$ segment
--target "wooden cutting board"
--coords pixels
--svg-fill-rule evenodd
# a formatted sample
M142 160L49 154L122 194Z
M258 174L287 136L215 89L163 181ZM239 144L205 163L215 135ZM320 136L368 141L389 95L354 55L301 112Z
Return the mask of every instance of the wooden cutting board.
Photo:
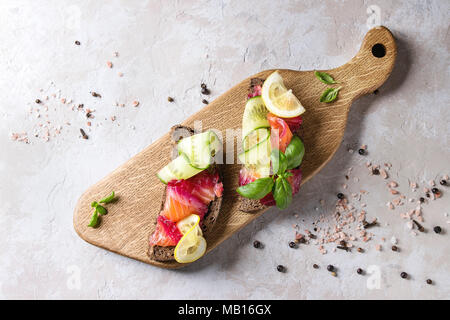
M175 262L159 262L151 260L147 255L149 236L154 229L165 186L156 177L156 172L170 161L172 151L169 142L171 138L169 132L84 192L77 203L74 213L74 228L81 238L92 244L119 254L163 268L177 268L185 265ZM303 177L302 184L306 182L322 169L335 153L342 140L351 104L356 99L365 94L371 93L383 84L392 71L397 53L395 41L390 31L384 27L377 27L369 31L365 37L359 51L353 59L344 65L330 70L321 70L330 74L342 87L337 100L329 104L319 102L319 97L328 86L317 79L312 71L279 70L287 87L292 89L305 107L302 135L306 150L302 165ZM185 120L182 124L192 127L195 120L202 120L202 130L215 129L222 131L223 140L226 140L226 129L240 129L250 78L256 77L265 78L275 70L266 70L246 79L223 94L197 113ZM237 195L239 164L228 164L224 166L224 200L219 217L213 230L206 238L208 244L207 253L262 214L265 210L252 214L242 212L237 209ZM108 214L103 218L100 226L95 229L87 227L92 213L91 202L107 195L114 189L119 200L108 206Z

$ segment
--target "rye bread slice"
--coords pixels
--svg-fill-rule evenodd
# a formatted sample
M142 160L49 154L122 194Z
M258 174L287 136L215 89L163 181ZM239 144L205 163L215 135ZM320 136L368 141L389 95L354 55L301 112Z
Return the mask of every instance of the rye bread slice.
M216 197L210 204L207 212L204 217L202 225L202 230L205 237L210 233L213 228L219 214L222 203L222 197ZM174 261L174 254L175 246L164 247L155 245L153 246L149 246L148 255L152 260L161 261ZM176 125L171 128L172 143L176 145L176 144L180 139L180 137L184 137L195 134L194 130L192 128L179 125ZM219 181L222 181L221 169L220 166L215 164L206 170L217 170L219 174ZM166 188L163 193L161 204L160 211L162 211L166 197ZM156 226L156 220L155 223Z

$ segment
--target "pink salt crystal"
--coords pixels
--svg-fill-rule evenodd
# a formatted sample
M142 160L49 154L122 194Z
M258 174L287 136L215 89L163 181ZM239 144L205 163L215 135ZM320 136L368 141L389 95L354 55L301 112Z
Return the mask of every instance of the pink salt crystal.
M64 98L62 98L61 101L61 103L65 104L66 103L66 99Z
M139 105L139 101L135 100L132 102L132 104L135 108L136 107Z
M380 175L385 179L389 178L388 177L388 175L385 169L380 169Z
M111 116L111 120L114 121L116 120L116 116Z
M375 245L377 246L375 247L377 251L381 251L381 247L382 249L381 245L377 244L379 245Z
M424 220L422 216L418 216L417 219L419 222L424 222Z
M448 175L444 175L443 178L445 180L449 180L449 176Z
M304 235L296 232L295 238L296 240L300 240L305 237L304 236Z
M119 77L123 77L123 73L121 72L119 72L118 75Z
M107 61L107 65L110 69L111 67L112 69L113 65L111 61Z
M408 221L406 225L409 229L413 229L413 222L412 221Z
M367 145L362 145L360 148L364 150L368 149L367 148Z
M390 193L394 195L399 193L397 190L393 189L389 189Z
M397 182L393 181L392 180L389 184L390 187L393 188L397 187L398 186Z
M366 167L370 167L371 166L371 162L366 162Z
M393 210L394 209L394 205L390 202L389 201L386 205L390 208L389 209Z
M430 186L435 186L435 184L434 180L430 180L429 183Z

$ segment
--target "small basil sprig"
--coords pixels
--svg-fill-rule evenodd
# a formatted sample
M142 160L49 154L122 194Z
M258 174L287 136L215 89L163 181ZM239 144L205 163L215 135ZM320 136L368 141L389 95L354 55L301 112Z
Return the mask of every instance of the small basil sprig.
M266 177L268 178L261 178L254 181L245 185L241 186L237 189L237 192L244 197L251 199L260 199L267 195L270 191L271 193L274 183L273 179L270 177Z
M237 189L237 192L244 197L251 199L261 199L271 192L272 192L277 208L284 209L288 207L292 200L292 188L288 180L289 177L293 175L291 172L285 171L296 168L301 164L305 151L304 145L300 138L296 136L294 136L284 153L277 149L274 149L271 154L271 161L273 174L277 176L275 182L273 177L262 178L258 179Z
M94 212L88 225L88 227L93 227L93 228L97 227L100 221L100 215L106 215L107 213L107 209L101 205L96 201L92 201L91 206L93 208L95 208ZM113 201L115 197L115 194L113 190L111 194L111 195L108 196L104 198L99 201L101 203L107 204Z
M293 169L298 167L301 163L305 153L305 148L303 143L299 137L294 135L290 143L286 149L285 152L286 157L287 161L287 169Z
M322 94L320 98L320 102L330 103L336 99L339 91L342 87L338 87L340 88L329 88L325 90Z
M332 76L324 72L315 71L315 76L322 82L326 84L337 84L337 83L332 77Z

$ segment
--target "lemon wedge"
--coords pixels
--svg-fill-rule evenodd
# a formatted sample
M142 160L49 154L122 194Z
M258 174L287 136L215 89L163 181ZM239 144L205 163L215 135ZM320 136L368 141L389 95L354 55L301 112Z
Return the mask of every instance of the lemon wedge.
M193 214L182 220L177 224L180 232L184 234L182 238L179 241L174 251L174 257L177 262L182 263L190 263L195 261L203 256L206 251L207 244L200 227L199 224L200 219L198 215Z
M290 118L298 116L305 112L305 109L297 98L292 92L293 91L287 89L284 84L283 79L279 73L276 71L265 80L262 89L262 98L268 110L277 116L285 118Z

